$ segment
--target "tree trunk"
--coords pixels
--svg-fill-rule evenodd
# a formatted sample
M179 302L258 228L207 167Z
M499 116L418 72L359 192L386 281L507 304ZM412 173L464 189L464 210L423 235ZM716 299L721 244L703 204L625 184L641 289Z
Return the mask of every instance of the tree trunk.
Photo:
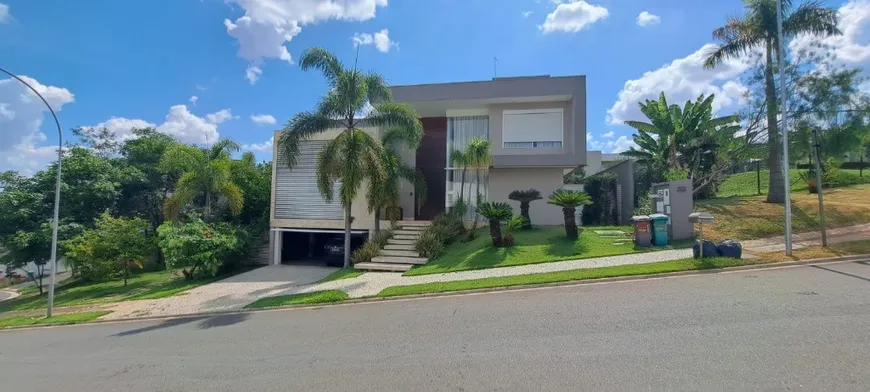
M475 211L473 220L472 233L478 227L476 227L478 220L478 215L476 211L481 201L480 188L480 170L475 168L476 178L476 187L475 206L474 204Z
M492 243L494 247L501 247L503 242L502 239L500 221L496 220L490 220L489 222L491 238L492 238Z
M344 250L344 268L351 268L350 258L351 228L351 205L349 204L345 209L345 227Z
M129 267L128 262L125 261L124 265L123 278L123 282L124 280L123 286L126 287L128 282L128 277Z
M768 146L769 152L768 161L768 165L770 172L767 202L772 203L785 203L785 181L789 179L783 179L783 174L781 142L777 121L778 107L776 88L774 78L773 47L772 40L767 42L766 49L766 61L764 73L765 81L765 97L767 112Z
M377 233L380 231L380 208L376 208L374 212L374 232Z
M575 217L576 209L572 207L564 207L563 210L564 221L566 234L569 239L576 240L578 237L578 231Z
M529 212L530 203L528 202L521 202L520 208L521 210L521 216L525 219L525 223L524 223L522 228L526 230L530 230L532 227Z
M464 186L466 177L467 167L463 166L461 174L461 178L460 191L459 199L464 201ZM468 204L470 203L466 203L466 205Z
M211 213L211 204L212 202L211 197L211 193L207 191L206 190L205 197L206 199L205 204L204 215L203 219L206 221L210 221Z

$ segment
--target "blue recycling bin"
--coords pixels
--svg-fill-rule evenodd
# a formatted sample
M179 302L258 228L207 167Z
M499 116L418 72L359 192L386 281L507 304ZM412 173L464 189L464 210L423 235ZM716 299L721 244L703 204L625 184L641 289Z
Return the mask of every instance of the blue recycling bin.
M650 216L653 228L653 236L652 240L654 246L667 246L669 242L668 226L669 218L667 215L661 214L654 214Z

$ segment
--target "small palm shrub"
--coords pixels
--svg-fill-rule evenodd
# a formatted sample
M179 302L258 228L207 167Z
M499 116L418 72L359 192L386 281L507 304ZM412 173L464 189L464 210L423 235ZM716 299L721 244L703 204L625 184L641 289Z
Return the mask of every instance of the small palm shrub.
M503 246L507 247L511 247L515 245L514 237L513 236L513 232L525 228L527 224L527 219L521 216L517 216L512 219L507 223L505 232L505 236L503 240Z
M542 199L541 193L534 189L530 189L526 190L514 190L509 195L509 199L520 202L520 216L526 219L522 229L529 230L532 228L531 219L529 213L530 202Z
M511 206L507 203L495 202L485 202L478 205L477 209L477 213L486 218L489 222L490 233L492 240L493 247L502 247L504 242L501 229L501 223L510 220L513 214Z
M437 234L430 230L427 230L417 239L414 246L416 251L423 257L430 259L437 258L443 252L445 245L441 238Z
M548 197L548 204L555 205L561 207L563 211L565 231L568 238L576 240L579 236L578 230L575 217L576 212L576 208L585 205L591 205L592 203L588 194L583 192L564 189L557 189Z

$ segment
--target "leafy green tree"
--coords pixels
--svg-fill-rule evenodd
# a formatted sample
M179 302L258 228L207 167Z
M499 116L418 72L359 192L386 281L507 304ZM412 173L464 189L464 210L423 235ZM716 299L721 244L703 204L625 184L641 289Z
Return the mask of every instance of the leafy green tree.
M777 26L777 0L745 0L745 14L741 17L730 17L725 26L715 29L712 36L722 43L710 53L704 64L708 68L713 68L730 58L749 57L754 50L759 49L763 50L764 72L764 90L766 114L768 149L768 165L770 172L768 202L777 203L785 203L785 194L782 161L781 137L777 120L779 105L774 75L777 70L775 60L780 56ZM782 0L783 39L790 40L800 34L809 34L819 36L839 35L836 10L822 7L817 1L809 1L794 8L792 0Z
M482 204L484 200L480 190L481 182L481 175L485 176L492 164L491 145L489 141L481 138L474 138L469 143L465 152L467 156L467 166L473 169L475 173L476 189L475 195L476 205ZM469 239L473 238L478 219L478 214L474 214L472 228L469 232Z
M131 269L135 268L142 269L144 260L152 253L154 246L154 237L148 234L148 222L141 218L126 219L113 217L108 214L103 214L97 220L94 228L86 230L65 243L65 256L75 270L84 278L99 281L114 277L123 279L125 287L131 275Z
M165 173L180 175L172 195L167 198L163 208L164 214L167 218L174 219L181 213L182 209L200 196L203 201L203 219L210 220L213 216L212 210L215 197L224 197L232 214L237 216L241 211L244 204L244 197L240 188L231 181L231 167L232 163L231 154L239 150L239 146L236 142L224 139L218 142L209 148L203 148L187 145L179 144L169 147L164 154L159 164L159 169Z
M374 212L375 224L375 232L380 232L380 209L385 209L388 214L387 218L394 222L399 218L398 213L400 206L400 181L405 180L414 185L417 204L422 205L426 199L427 187L424 174L403 162L399 150L402 144L413 150L417 149L422 138L422 130L417 128L406 129L392 128L384 132L381 138L383 149L381 157L381 163L384 169L384 178L373 178L368 196L369 210Z
M253 153L246 152L237 160L233 160L231 164L231 181L239 187L244 196L244 205L241 212L236 218L236 222L245 225L256 225L258 230L264 230L268 227L269 211L271 200L271 163L256 163Z
M469 157L466 151L462 151L454 148L450 155L450 164L454 167L459 168L460 174L460 184L459 197L458 201L466 202L464 196L465 187L466 181L466 175L468 170L469 164Z
M548 197L548 204L554 205L562 207L566 234L568 238L575 240L579 237L579 234L576 222L576 208L579 207L592 204L588 194L582 192L563 189L557 189Z
M408 106L392 102L391 93L383 77L375 73L364 73L354 68L349 70L333 54L322 48L310 48L303 53L299 60L302 70L319 70L326 79L329 89L314 110L299 113L290 120L277 141L279 150L289 166L295 165L303 141L331 129L342 129L343 133L329 141L318 157L318 187L326 200L333 200L333 185L337 180L341 183L338 197L345 210L345 250L344 263L346 268L350 267L351 205L365 181L379 182L386 175L381 160L383 147L380 142L359 128L367 126L387 128L396 127L404 129L423 129L418 114ZM367 116L360 115L369 104L374 108Z
M223 222L207 223L195 215L190 215L187 222L177 221L166 221L157 229L160 247L165 254L167 267L170 269L181 268L186 279L194 279L197 269L209 276L215 276L227 257L238 250L243 245L232 227Z
M518 201L520 204L521 217L525 218L524 224L522 228L529 231L532 227L529 211L530 202L542 199L541 193L534 189L529 189L527 190L514 190L509 195L510 200Z
M126 217L142 217L148 220L152 233L163 221L162 206L172 191L177 180L177 174L168 174L158 168L162 157L169 148L179 143L169 136L149 128L133 130L134 138L125 141L119 150L123 158L115 165L126 166L131 173L121 184L121 193L116 208L118 215Z
M476 212L488 220L490 233L492 240L492 245L495 247L500 247L504 245L504 239L502 235L501 223L504 222L510 221L513 214L512 208L509 204L500 202L483 202L478 205Z

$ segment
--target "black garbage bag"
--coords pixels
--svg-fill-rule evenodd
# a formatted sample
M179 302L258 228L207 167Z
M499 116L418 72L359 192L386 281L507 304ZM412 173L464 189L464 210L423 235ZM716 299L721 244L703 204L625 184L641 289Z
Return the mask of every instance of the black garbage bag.
M703 253L704 257L715 257L719 256L719 251L718 253L717 247L714 242L707 240L703 240ZM700 247L702 246L700 241L696 239L693 249L693 258L700 258Z
M722 257L741 258L742 256L742 246L739 242L732 240L724 240L717 245L718 252Z

